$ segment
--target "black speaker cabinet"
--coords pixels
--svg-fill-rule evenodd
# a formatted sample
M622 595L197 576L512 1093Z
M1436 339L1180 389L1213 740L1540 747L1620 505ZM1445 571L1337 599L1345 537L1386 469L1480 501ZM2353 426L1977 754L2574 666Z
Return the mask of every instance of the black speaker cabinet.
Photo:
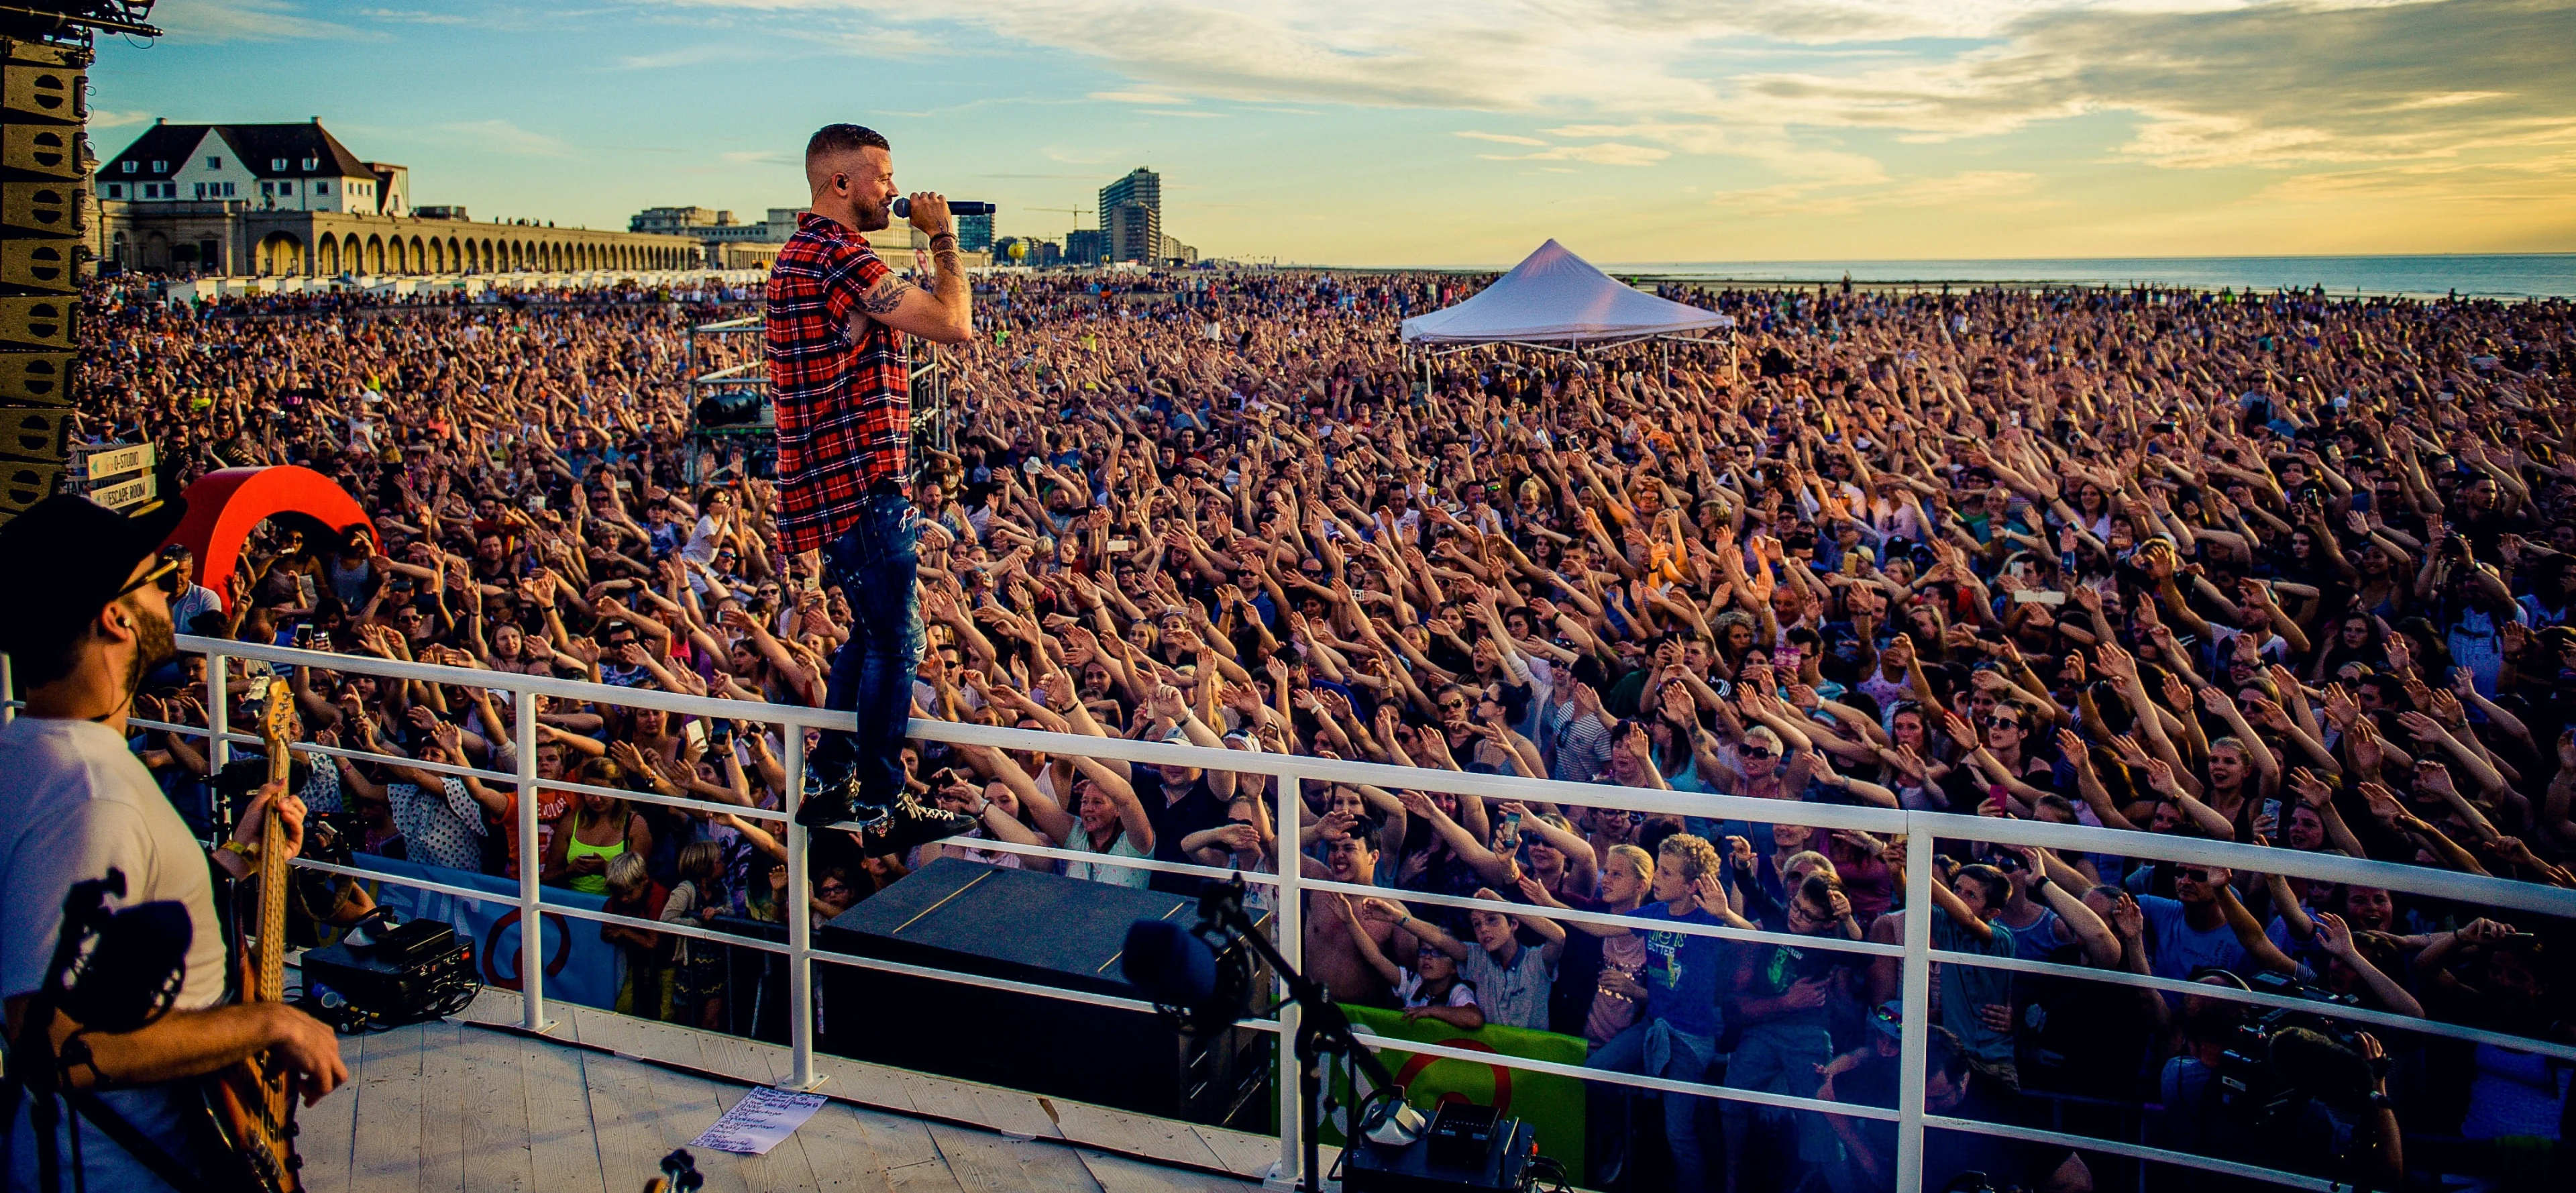
M0 297L0 340L17 347L69 351L75 348L74 320L79 303L75 297Z
M80 245L76 238L12 235L0 240L0 286L65 294L77 294L79 287L76 266Z
M823 1049L837 1055L1176 1119L1266 1130L1270 1033L1239 1027L1206 1040L1188 1040L1148 1013L818 961ZM1135 919L1195 919L1195 899L944 857L860 903L818 932L817 947L884 960L1089 993L1140 998L1118 971L1124 936ZM1267 1014L1272 984L1266 966L1257 973L1255 1014Z
M9 124L0 126L0 168L56 178L76 180L80 177L78 144L81 128L71 125Z

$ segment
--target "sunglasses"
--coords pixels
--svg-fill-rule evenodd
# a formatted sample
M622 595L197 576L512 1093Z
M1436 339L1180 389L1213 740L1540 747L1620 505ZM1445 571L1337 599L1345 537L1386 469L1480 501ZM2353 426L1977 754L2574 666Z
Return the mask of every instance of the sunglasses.
M172 592L175 587L175 577L179 564L178 560L165 557L141 577L129 583L115 592L108 600L112 602L139 590L147 585L159 587L166 593Z
M1748 759L1769 759L1777 756L1776 752L1760 747L1745 747L1740 749L1741 755Z

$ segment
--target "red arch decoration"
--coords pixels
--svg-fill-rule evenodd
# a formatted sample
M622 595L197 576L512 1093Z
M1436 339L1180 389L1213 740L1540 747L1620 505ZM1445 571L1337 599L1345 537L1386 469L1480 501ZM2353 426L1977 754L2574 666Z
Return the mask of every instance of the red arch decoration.
M329 478L302 466L226 468L204 476L186 489L187 513L167 542L187 545L195 555L198 582L215 591L230 607L229 583L243 542L262 521L281 514L301 515L338 534L363 529L372 541L382 542L370 518L352 497Z

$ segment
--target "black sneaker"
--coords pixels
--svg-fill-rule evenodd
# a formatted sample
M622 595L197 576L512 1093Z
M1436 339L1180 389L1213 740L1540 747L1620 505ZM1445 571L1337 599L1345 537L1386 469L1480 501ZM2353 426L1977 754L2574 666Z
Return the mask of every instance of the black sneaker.
M878 814L876 822L862 830L862 848L870 855L900 854L919 846L961 835L977 827L981 821L962 813L951 813L920 802L907 790L889 804L877 809L861 809L862 814L872 811Z
M818 828L850 820L868 821L874 818L874 810L861 808L857 802L857 781L854 773L846 773L836 778L828 778L809 767L806 778L806 787L795 817L796 822L802 827Z

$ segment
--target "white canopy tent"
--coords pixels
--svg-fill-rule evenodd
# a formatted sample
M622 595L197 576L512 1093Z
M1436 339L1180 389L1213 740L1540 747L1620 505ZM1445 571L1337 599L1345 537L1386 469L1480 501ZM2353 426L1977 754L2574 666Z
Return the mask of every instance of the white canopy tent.
M1732 317L1656 297L1619 282L1550 239L1504 276L1462 303L1403 321L1401 339L1408 345L1518 344L1532 346L1557 346L1683 336L1733 326Z

